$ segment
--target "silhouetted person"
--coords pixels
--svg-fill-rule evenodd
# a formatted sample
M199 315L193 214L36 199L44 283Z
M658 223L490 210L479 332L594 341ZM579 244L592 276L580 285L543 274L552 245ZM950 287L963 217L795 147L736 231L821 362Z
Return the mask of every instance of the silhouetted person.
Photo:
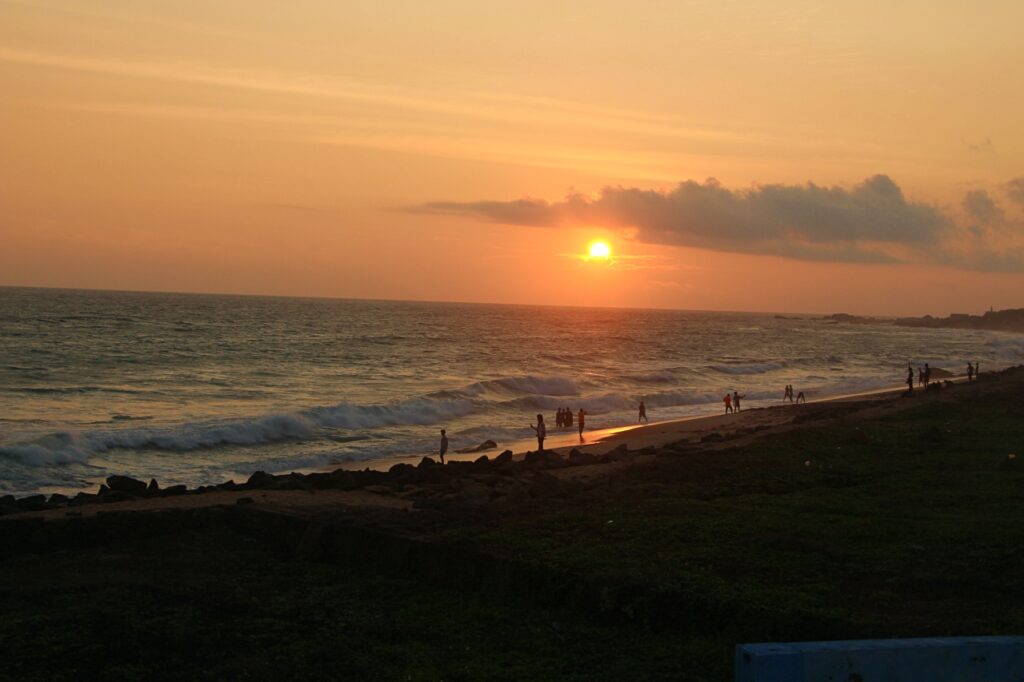
M741 398L746 397L739 394L738 395L738 391L734 391L733 396L733 404L734 412L740 412L740 404Z
M586 413L581 407L577 414L577 418L578 426L580 441L583 442L583 434L585 422L585 417Z
M798 404L802 403L806 403L806 400L805 395L803 391L801 391L797 394L796 403Z
M917 382L919 387L923 387L925 382L924 377L924 369L919 367L918 372L918 377Z
M787 384L784 390L784 394L783 403L788 399L789 402L793 402L794 398L793 393L793 389L792 385Z
M573 414L570 408L566 406L564 416L565 425L570 428L573 426Z
M924 368L924 383L926 387L930 384L931 370L928 364L929 363L925 363Z
M639 404L638 419L638 423L642 422L647 423L648 421L646 410L645 403L641 400Z
M969 362L967 368L967 377L969 382L973 380L974 378L974 369L973 365Z
M543 446L546 435L546 429L542 414L537 414L537 424L530 427L536 432L538 443L538 451L543 451L544 447Z
M564 414L562 408L558 408L556 412L555 422L556 428L564 426Z
M980 378L980 366L978 362L975 362L975 369L974 373L976 379Z
M446 433L446 429L441 429L441 439L439 452L440 458L441 463L444 464L444 458L448 448L449 442Z
M733 413L732 401L732 397L730 393L726 393L723 400L725 407L725 413Z
M913 392L914 380L914 372L912 366L908 366L908 373L907 377L906 382L908 386L908 392L911 393Z

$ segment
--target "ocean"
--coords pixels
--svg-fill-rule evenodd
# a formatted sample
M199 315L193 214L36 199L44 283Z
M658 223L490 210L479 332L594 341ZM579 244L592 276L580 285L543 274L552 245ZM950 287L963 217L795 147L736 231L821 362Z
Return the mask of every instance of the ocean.
M645 400L651 421L720 412L722 395L738 389L747 409L779 403L786 383L814 398L901 385L909 362L962 373L968 360L980 362L983 371L1024 363L1024 336L981 331L902 328L885 324L839 325L814 315L610 309L0 288L0 494L89 490L110 473L194 486L244 479L254 471L282 472L364 464L404 455L417 458L436 451L439 428L446 428L454 450L492 439L500 445L532 437L529 425L542 412L551 429L556 408L586 409L588 430L634 423L638 401Z

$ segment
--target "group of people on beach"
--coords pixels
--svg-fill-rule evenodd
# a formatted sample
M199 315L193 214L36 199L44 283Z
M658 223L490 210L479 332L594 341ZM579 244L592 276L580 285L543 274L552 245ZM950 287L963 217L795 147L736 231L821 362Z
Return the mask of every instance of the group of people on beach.
M798 392L794 402L794 389L791 384L787 384L784 388L784 393L783 402L798 403L806 403L806 398L803 391Z
M555 416L555 421L556 427L563 428L572 428L574 421L574 413L570 408L567 407L558 409ZM578 411L582 414L584 411L581 409Z
M918 388L927 388L931 383L931 378L932 370L927 362L921 367L917 368L917 384ZM966 375L968 381L973 381L978 378L980 371L980 365L976 361L973 363L969 361L967 364ZM908 393L912 393L914 389L915 372L912 364L908 364L908 370L905 382L908 387Z
M739 394L738 391L733 391L732 395L727 392L724 397L723 400L725 408L725 413L738 413L741 408L741 401L745 396Z

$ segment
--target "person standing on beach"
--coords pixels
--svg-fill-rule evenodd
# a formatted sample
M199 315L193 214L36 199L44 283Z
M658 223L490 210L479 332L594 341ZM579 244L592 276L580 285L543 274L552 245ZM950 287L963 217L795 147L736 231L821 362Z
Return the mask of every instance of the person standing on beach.
M798 404L802 403L806 403L806 399L805 395L803 391L799 392L796 399L796 403Z
M969 382L973 380L974 376L974 368L970 361L967 367L967 377Z
M648 420L646 412L646 408L643 400L641 400L639 404L638 423L643 422L647 424Z
M586 413L581 407L577 414L578 427L579 433L580 441L583 442L583 434L585 422L585 417Z
M565 425L570 428L573 426L573 414L570 407L566 407L564 413L564 417Z
M928 363L925 363L924 368L924 383L927 388L930 383L931 370Z
M738 395L738 391L734 391L733 396L733 406L734 412L740 412L740 404L741 398L746 397L739 394Z
M793 402L793 388L791 384L787 384L784 390L784 394L783 403L788 399L789 402Z
M908 388L908 392L911 393L913 392L914 378L914 372L912 366L908 365L908 375L906 381Z
M538 444L538 451L542 452L544 448L544 442L546 435L546 429L542 414L537 414L537 425L531 425L531 427L536 433Z
M731 394L726 393L723 400L725 407L725 414L733 413L732 400Z
M439 453L441 463L444 464L444 458L448 448L448 440L445 429L441 429L441 439Z

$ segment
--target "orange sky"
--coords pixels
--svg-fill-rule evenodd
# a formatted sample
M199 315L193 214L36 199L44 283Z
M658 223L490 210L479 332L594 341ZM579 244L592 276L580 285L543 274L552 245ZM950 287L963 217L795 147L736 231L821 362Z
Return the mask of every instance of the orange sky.
M290 3L112 0L0 0L0 284L384 298L812 312L940 314L1024 305L1024 180L1024 79L1024 4L1015 1L861 2L835 8L811 1L747 2L386 2L299 0ZM617 256L610 264L577 258L596 236L609 239ZM540 219L510 220L511 200L536 198ZM892 179L865 191L856 189L878 174ZM577 192L579 211L559 204ZM647 203L624 206L621 201L638 195ZM672 193L688 180L696 181L688 193ZM918 232L903 226L920 217Z

